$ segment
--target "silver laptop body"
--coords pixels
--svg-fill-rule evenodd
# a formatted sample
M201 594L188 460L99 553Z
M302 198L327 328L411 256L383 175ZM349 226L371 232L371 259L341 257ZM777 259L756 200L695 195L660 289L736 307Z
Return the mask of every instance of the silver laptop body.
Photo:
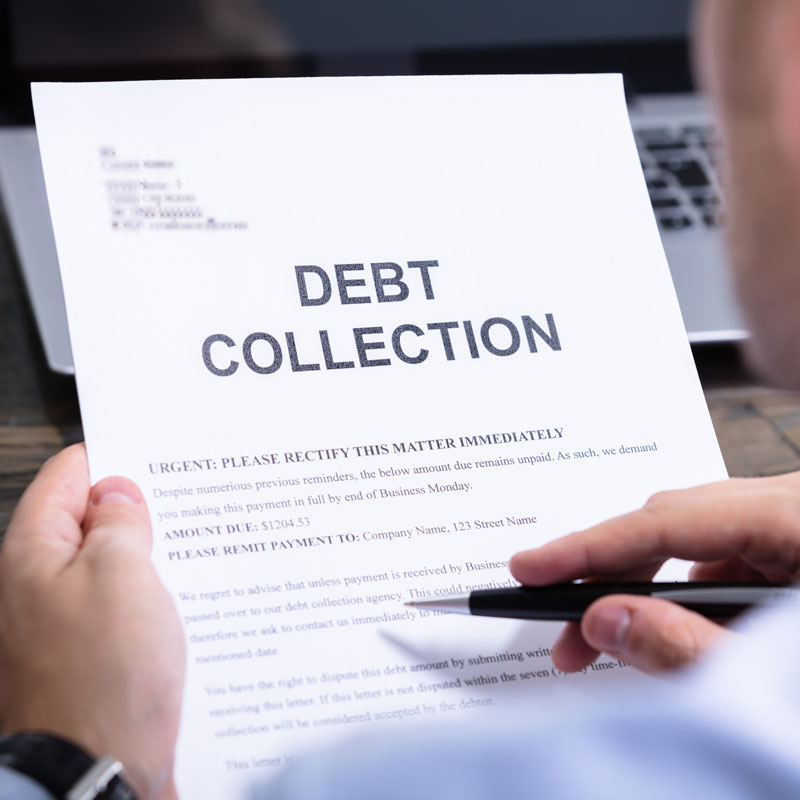
M73 374L74 369L61 282L43 175L35 129L31 127L18 128L0 128L0 192L7 222L16 248L17 257L26 286L49 366L57 372Z
M714 164L716 146L712 122L706 105L697 95L641 96L630 109L643 166L689 338L694 343L738 340L746 336L734 300L727 270L722 231L724 219L720 187ZM59 272L35 130L31 127L0 129L0 186L5 212L48 361L54 371L73 374L74 370Z
M694 94L643 96L630 106L630 114L647 183L689 338L693 343L741 340L747 335L734 299L725 248L723 230L725 214L719 176L716 167L719 146L708 106L700 96Z

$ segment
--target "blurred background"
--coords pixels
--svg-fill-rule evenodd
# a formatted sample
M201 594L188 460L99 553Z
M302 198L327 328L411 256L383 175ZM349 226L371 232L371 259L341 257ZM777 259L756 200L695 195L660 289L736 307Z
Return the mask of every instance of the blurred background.
M737 342L747 336L733 304L725 267L723 179L717 171L719 148L711 112L693 85L689 60L690 0L323 0L0 0L0 399L0 535L21 492L43 460L64 445L83 438L58 269L30 101L30 81L427 74L619 72L624 75L629 109L643 170L709 406L730 471L735 475L769 475L800 468L800 398L758 387L741 363Z
M26 85L32 80L62 80L312 75L617 71L625 72L632 92L687 90L690 86L686 47L690 0L526 0L336 0L114 0L0 0L1 106L6 122L27 120L30 112Z

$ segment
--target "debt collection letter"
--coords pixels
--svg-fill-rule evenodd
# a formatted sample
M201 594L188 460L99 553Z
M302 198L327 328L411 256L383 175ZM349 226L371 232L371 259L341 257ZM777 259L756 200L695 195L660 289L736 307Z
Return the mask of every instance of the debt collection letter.
M153 558L177 605L188 641L188 675L178 756L178 784L184 798L236 798L302 753L346 736L461 719L478 721L509 708L532 714L543 691L595 691L602 682L634 679L626 665L608 658L570 677L553 668L549 649L559 625L433 614L403 605L406 601L511 585L510 555L642 504L652 492L724 478L725 472L691 357L629 125L619 76L503 77L357 78L35 85L35 113L67 305L92 480L119 473L138 481L147 499L154 529Z

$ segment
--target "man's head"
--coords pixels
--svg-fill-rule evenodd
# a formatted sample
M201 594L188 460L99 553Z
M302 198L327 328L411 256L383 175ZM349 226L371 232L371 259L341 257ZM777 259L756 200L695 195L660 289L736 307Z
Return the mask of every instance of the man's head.
M723 171L729 215L732 260L738 292L752 336L750 351L754 364L774 382L800 388L800 3L795 0L700 0L698 7L697 65L701 79L712 95L720 118L725 159Z

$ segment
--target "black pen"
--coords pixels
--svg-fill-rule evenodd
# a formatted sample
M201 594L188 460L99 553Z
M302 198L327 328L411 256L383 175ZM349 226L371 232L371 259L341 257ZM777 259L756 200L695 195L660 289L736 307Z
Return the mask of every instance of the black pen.
M452 595L408 601L405 605L428 611L508 618L554 621L578 621L593 601L610 594L629 594L649 596L668 600L711 619L725 619L733 617L756 605L787 600L796 602L800 597L798 590L789 586L772 586L760 584L700 582L587 582L561 584L539 587L523 587L477 590L465 595Z

